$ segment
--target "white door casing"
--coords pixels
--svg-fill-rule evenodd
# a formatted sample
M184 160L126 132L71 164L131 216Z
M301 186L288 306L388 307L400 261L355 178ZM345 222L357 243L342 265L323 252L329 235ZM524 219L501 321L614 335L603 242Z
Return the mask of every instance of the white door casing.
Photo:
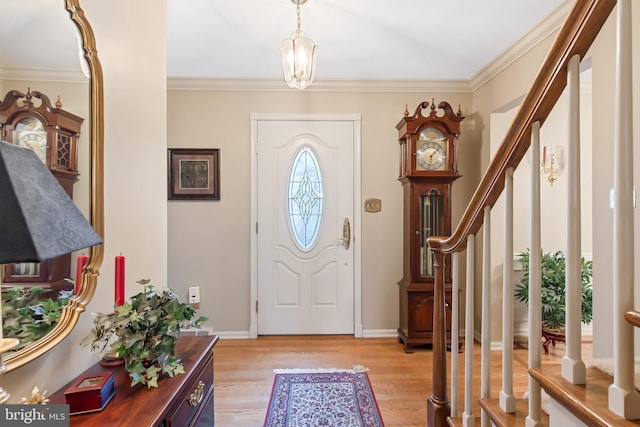
M362 336L361 315L360 250L360 115L329 115L251 114L252 166L251 216L253 229L251 247L251 322L249 335L254 338L259 334L352 334ZM308 249L296 244L289 221L288 194L288 183L293 160L303 147L307 147L317 156L322 178L323 217L316 242ZM343 244L343 224L346 217L351 226L351 239L348 249Z

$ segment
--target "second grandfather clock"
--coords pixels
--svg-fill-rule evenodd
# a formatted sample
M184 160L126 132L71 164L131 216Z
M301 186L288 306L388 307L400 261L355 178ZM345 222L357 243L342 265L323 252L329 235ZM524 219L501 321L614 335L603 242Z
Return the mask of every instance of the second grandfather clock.
M415 346L431 345L433 341L434 257L426 242L430 236L449 236L451 232L451 184L460 177L457 166L457 139L460 133L460 123L464 118L459 110L455 113L447 102L441 102L436 106L432 100L431 105L427 101L420 103L411 117L407 109L396 127L399 132L400 160L399 180L402 184L404 193L403 246L403 278L398 282L400 295L400 326L398 330L398 340L404 344L404 352L412 353ZM445 273L445 292L447 303L447 337L450 338L451 310L451 266L447 255ZM438 110L442 110L442 114L438 116Z
M73 186L79 175L77 145L83 119L63 109L59 101L53 106L46 94L28 89L26 94L16 90L9 91L0 103L0 137L10 143L32 149L55 177L69 196L73 199ZM41 262L28 262L4 265L5 273L3 281L3 288L10 288L17 285L29 287L39 286L50 292L46 296L57 297L59 290L69 290L74 287L66 279L71 277L71 255L67 254Z

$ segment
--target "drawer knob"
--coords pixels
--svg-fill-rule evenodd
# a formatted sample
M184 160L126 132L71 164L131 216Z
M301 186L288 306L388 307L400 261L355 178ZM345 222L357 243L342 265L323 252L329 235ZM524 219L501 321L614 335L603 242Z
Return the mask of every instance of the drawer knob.
M190 396L188 400L189 405L193 406L197 406L202 400L204 395L204 386L205 386L204 382L200 381L199 382L194 391Z

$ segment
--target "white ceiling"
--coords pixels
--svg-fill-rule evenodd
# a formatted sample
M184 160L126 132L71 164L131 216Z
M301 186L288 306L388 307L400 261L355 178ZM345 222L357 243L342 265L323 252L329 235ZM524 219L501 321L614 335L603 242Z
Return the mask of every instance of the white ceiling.
M315 79L391 79L426 80L470 79L566 1L561 0L309 0L301 8L301 28L319 47ZM278 43L289 36L296 29L296 7L290 0L168 0L168 77L261 78L282 78L282 67Z
M316 80L341 79L429 80L469 80L535 27L544 27L553 11L571 0L309 0L301 8L302 29L319 47ZM289 37L296 27L296 7L288 0L167 0L168 77L235 79L281 79L282 73L279 44L282 39ZM5 31L4 43L0 44L0 67L67 69L78 67L76 40L68 26L61 27L60 21L68 21L68 15L62 10L63 0L0 0L0 31ZM50 21L53 16L59 17L57 24ZM97 44L99 55L101 42L98 35Z
M64 2L60 0L32 0L26 1L0 0L0 35L3 41L0 45L0 67L7 68L32 69L77 70L79 66L77 44L74 27L70 20L69 15L64 8Z

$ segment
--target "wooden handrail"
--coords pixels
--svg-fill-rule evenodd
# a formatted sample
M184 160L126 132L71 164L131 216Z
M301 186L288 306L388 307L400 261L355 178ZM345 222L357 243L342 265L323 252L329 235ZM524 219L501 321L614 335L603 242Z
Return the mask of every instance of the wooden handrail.
M635 310L633 311L626 312L624 316L627 321L628 322L632 325L636 327L640 327L640 312Z
M507 169L517 167L530 145L530 130L533 123L537 121L542 125L557 102L566 85L567 63L572 56L579 55L582 59L616 4L616 0L576 0L575 5L569 13L551 49L535 79L533 84L527 93L518 112L472 198L457 228L450 237L432 237L428 239L429 246L435 251L449 253L463 250L468 235L477 233L482 223L483 209L487 206L493 206L503 191L505 173Z

